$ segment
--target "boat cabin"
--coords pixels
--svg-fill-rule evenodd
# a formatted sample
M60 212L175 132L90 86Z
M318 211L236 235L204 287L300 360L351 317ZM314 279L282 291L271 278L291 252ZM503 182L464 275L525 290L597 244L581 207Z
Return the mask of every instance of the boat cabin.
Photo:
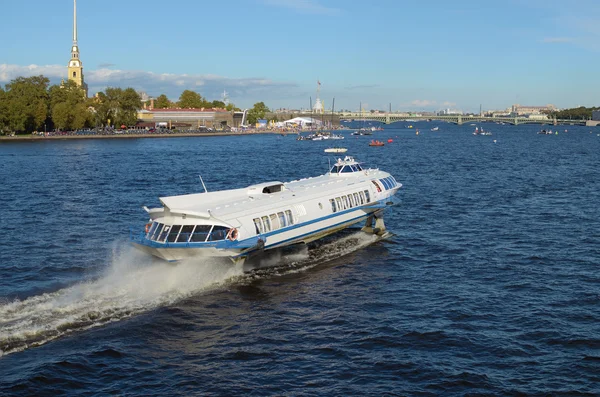
M338 160L333 166L330 171L330 175L339 175L365 171L362 167L360 163L354 160L354 158L350 156L346 156L343 161L340 157Z

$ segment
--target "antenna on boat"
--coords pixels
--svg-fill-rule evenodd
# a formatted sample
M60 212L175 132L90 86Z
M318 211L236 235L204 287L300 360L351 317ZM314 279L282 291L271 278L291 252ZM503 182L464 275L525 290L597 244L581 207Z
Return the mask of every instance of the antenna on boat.
M199 175L200 180L205 191L205 193L208 193L207 189L204 183L203 179L201 175Z

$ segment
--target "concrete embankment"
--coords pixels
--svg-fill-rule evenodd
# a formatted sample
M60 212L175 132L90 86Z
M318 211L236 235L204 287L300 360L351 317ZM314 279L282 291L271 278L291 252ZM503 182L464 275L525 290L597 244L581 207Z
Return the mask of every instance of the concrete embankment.
M87 139L127 139L150 138L165 138L188 137L232 136L241 136L267 134L275 134L294 135L298 133L294 132L270 131L261 131L259 132L220 132L198 133L181 133L159 134L121 134L99 135L89 134L91 135L62 135L48 136L26 135L4 136L0 136L0 142L19 141L37 141L60 140Z

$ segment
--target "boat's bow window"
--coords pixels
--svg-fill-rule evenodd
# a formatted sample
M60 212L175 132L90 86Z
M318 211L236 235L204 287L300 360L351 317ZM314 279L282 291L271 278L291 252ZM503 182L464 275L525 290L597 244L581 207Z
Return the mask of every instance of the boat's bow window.
M349 173L354 171L352 169L351 166L347 165L342 168L341 173Z
M192 233L194 229L195 225L184 225L181 230L178 239L177 237L177 242L188 242Z
M207 238L210 231L212 227L211 225L196 225L196 226L190 239L190 242L202 242L206 241Z
M171 228L171 226L169 225L164 225L164 227L161 232L157 239L157 241L162 242L164 242L166 238L169 233L169 231Z
M229 230L229 228L222 226L214 226L209 236L209 237L208 241L212 241L223 240L225 239Z
M170 242L175 242L179 233L181 229L181 225L175 225L173 226L172 226L167 237L167 241Z

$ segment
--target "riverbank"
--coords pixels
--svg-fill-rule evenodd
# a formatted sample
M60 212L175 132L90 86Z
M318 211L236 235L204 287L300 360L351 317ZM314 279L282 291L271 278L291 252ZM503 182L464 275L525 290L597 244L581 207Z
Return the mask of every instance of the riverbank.
M241 136L267 134L297 135L297 132L284 132L272 130L265 130L263 131L239 132L213 132L191 133L162 133L158 134L154 133L124 134L112 134L62 135L45 136L31 135L0 136L0 142L23 141L39 141L85 139L127 139L150 138L165 138L188 137L200 137L223 136Z

